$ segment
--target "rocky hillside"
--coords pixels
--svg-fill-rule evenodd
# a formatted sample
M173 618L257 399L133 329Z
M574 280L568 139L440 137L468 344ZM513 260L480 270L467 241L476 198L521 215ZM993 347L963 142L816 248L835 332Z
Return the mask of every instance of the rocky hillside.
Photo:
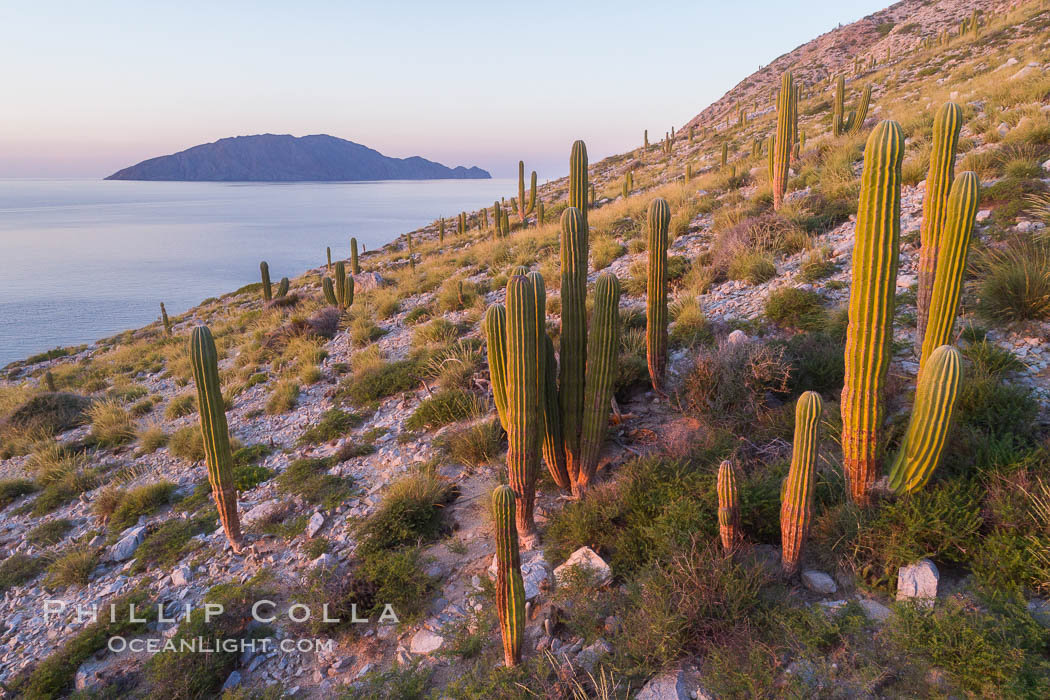
M875 50L876 65L801 47L789 67L797 76L832 71L804 88L796 108L800 148L789 158L785 194L777 209L766 140L775 128L766 85L743 121L709 110L672 139L576 168L577 197L590 190L584 267L565 264L581 212L568 212L569 179L548 183L522 221L510 199L497 211L463 213L467 231L456 233L456 213L359 257L352 300L327 285L342 265L321 264L281 285L252 284L172 318L78 349L60 350L5 367L0 394L0 687L10 697L273 698L456 698L1047 697L1050 692L1050 224L1050 14L1041 3L979 4L978 23L959 32L960 3L902 3L833 34L916 36L908 50ZM587 444L596 474L582 494L560 486L557 459L536 461L535 536L520 540L521 663L507 668L497 607L496 534L514 531L490 505L496 487L519 479L523 451L509 450L504 423L520 438L521 423L498 410L501 364L481 325L499 303L523 338L533 332L520 267L545 280L544 325L552 346L546 390L565 396L575 377L591 387ZM875 480L866 505L851 492L843 441L856 424L842 418L847 333L861 333L845 311L869 259L856 256L862 171L881 151L867 139L893 131L904 137L896 221L893 188L878 212L894 235L878 299L891 309L884 349L889 362L877 411ZM951 404L951 420L924 419L930 393L917 391L917 290L931 153L948 151L957 173L975 172L980 195L969 222L961 298L949 342L960 361ZM202 324L214 335L222 397L206 403L226 415L232 442L229 469L243 540L234 547L221 525L206 465L189 337ZM648 354L649 262L661 244L658 197L667 203L667 369L654 391ZM885 479L902 445L915 445L912 424L942 439L930 482L903 494ZM586 372L557 376L571 361L580 311L591 317ZM946 150L933 122L949 101L959 106L959 143ZM836 71L846 72L843 112L861 112L852 128L833 132ZM230 643L209 654L185 649L198 638ZM223 615L206 619L205 604L223 605ZM859 103L867 85L873 88L866 116ZM110 604L96 619L75 613ZM526 406L527 380L513 394Z
M263 134L225 138L212 143L199 145L174 154L148 159L108 176L108 180L210 181L235 182L257 181L268 182L451 179L486 179L491 177L489 173L477 167L448 167L417 156L406 158L392 158L359 144L323 134L300 137L284 135Z

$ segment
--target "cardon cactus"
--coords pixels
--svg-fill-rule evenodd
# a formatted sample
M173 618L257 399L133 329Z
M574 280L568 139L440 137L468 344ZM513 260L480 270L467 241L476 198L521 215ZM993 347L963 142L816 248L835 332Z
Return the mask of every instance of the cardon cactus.
M537 178L536 172L532 170L528 202L525 201L525 195L524 162L519 160L519 176L517 205L518 215L523 228L527 225L527 217L534 211L536 202Z
M668 228L671 216L669 205L663 198L656 198L650 204L648 211L648 272L647 276L646 337L647 362L652 386L656 392L662 392L662 383L666 365L668 336L667 332L668 318L667 302L668 292L667 258L668 242Z
M163 325L166 335L171 336L172 334L172 328L164 303L160 301L161 316Z
M588 157L585 143L581 140L576 140L571 148L570 163L568 203L569 208L576 208L583 216L584 226L586 226L588 205Z
M272 288L269 273L268 265L264 260L260 264L262 290L262 294L264 301L268 302L272 300Z
M535 525L533 519L533 508L539 456L539 386L537 350L535 295L531 284L525 276L513 275L508 282L506 293L506 376L507 398L506 417L508 441L507 466L509 480L517 501L516 523L519 535L528 547L535 539Z
M335 277L335 291L336 305L344 310L347 309L352 305L354 296L354 278L346 274L344 261L338 261L335 265L334 273Z
M692 168L692 164L686 164L686 167L684 177L687 182L691 180L693 176Z
M961 294L968 250L977 212L980 186L977 174L967 171L958 175L952 185L946 205L943 231L940 240L937 265L930 303L928 319L920 356L920 373L931 353L936 349L951 342Z
M788 71L783 74L781 88L778 96L777 119L777 128L774 143L774 153L772 157L772 177L771 181L774 210L779 210L783 202L786 192L789 168L794 139L797 128L797 116L796 93L792 73Z
M332 280L328 277L324 277L322 280L322 287L323 293L326 303L337 308L340 305L336 296Z
M618 374L618 364L620 340L620 319L619 314L620 282L614 274L606 272L599 276L595 285L595 301L591 327L592 337L588 338L584 402L580 438L580 466L578 483L574 485L574 491L578 496L585 492L597 469L601 448L607 432L613 392Z
M230 545L236 553L241 553L242 539L237 509L237 493L233 475L233 459L224 404L217 367L218 357L213 337L208 327L203 325L194 328L190 341L190 356L192 372L197 389L200 423L209 481L222 526Z
M889 486L898 493L913 493L926 485L937 466L946 443L959 390L961 373L961 361L959 352L951 345L942 345L931 352L925 366L920 371L914 406L905 435L889 472Z
M736 484L735 471L731 461L727 460L720 464L717 477L718 517L719 530L722 546L726 552L732 552L741 540L739 500Z
M351 251L351 273L355 275L360 274L360 268L358 256L358 245L356 237L351 237L350 243Z
M525 594L523 580L520 569L520 551L515 524L516 512L515 495L511 488L501 485L494 490L492 496L492 508L495 530L497 571L495 588L497 610L504 648L505 664L510 668L520 663L525 624Z
M561 331L559 377L559 403L565 446L567 471L573 484L578 483L580 455L579 435L583 415L587 341L586 299L588 244L587 222L581 210L571 206L563 214L561 220Z
M54 377L50 370L46 370L43 379L43 383L46 391L52 393L56 393L57 389Z
M766 140L767 162L767 175L771 188L772 188L774 177L775 140L775 136L771 133Z
M486 340L487 356L494 400L501 425L507 430L506 416L507 397L506 380L506 311L504 306L500 304L493 304L487 308L483 323L483 330Z
M858 134L863 126L869 108L872 89L871 84L867 84L863 91L849 129L849 134L854 135Z
M493 210L494 234L496 238L501 237L507 233L502 230L502 210L499 202L494 202Z
M444 238L445 234L445 221L442 216L439 220L439 225L438 229L439 237L439 243L443 243Z
M722 145L721 158L721 167L725 168L728 162L728 143L724 142Z
M937 269L940 244L944 231L947 203L954 176L954 164L962 121L962 110L956 103L948 102L937 111L934 118L932 147L923 206L923 217L920 228L920 255L918 273L917 309L915 347L917 352L921 351L929 315L929 308Z
M834 136L838 136L843 133L845 126L844 102L845 88L845 82L844 77L840 75L837 79L833 103L833 119L832 124Z
M852 263L852 282L848 310L848 321L845 355L845 379L841 402L843 460L851 498L860 505L870 504L870 489L878 473L878 443L883 410L883 386L891 355L894 300L898 261L901 195L901 168L904 146L903 131L898 123L887 120L879 123L868 138L866 144Z
M545 222L545 213L543 201L538 199L536 206L536 217L538 226L542 226Z
M275 293L276 298L282 298L286 296L289 290L290 283L287 277L283 277L280 281L277 288L276 295Z
M787 575L793 575L798 570L802 552L811 522L815 466L818 447L818 428L822 410L822 400L817 392L807 391L799 397L796 407L794 438L791 466L783 488L780 521L782 541L782 570Z
M332 264L331 247L330 246L326 247L327 269L330 273L332 268Z
M544 355L542 386L540 399L541 403L540 408L543 425L542 454L552 478L561 489L571 489L571 482L568 475L559 403L559 397L557 383L557 369L553 343L545 331L542 338Z
M643 135L643 148L648 151L649 145L648 134L647 130L644 130Z

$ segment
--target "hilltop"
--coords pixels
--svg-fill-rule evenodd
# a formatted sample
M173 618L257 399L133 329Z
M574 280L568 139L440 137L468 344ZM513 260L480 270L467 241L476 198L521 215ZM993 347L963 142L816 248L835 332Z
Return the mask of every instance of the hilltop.
M220 139L212 143L199 145L174 154L148 159L108 176L107 180L214 181L228 182L243 181L272 182L400 180L445 179L489 179L491 174L479 168L458 166L451 168L417 156L406 158L391 158L363 145L324 134L299 137L288 135L263 134Z
M536 208L521 217L513 196L490 211L457 212L354 259L349 240L331 242L355 279L353 300L332 290L340 263L319 265L277 285L258 282L141 329L11 364L0 390L0 683L13 694L56 698L77 688L105 697L528 698L975 697L1042 698L1050 694L1050 130L1050 11L1040 2L904 1L778 58L671 135L595 163L575 174L589 178L585 267L569 264L581 213L568 213L568 177L538 187ZM534 512L539 542L520 551L524 603L522 665L506 669L496 606L494 489L511 478L495 350L482 326L499 304L519 310L517 329L544 328L551 340L550 369L568 363L581 311L589 316L593 374L610 381L611 398L590 403L600 429L594 482L581 499L570 496L542 460ZM884 476L926 398L918 398L917 285L935 116L950 101L958 106L960 131L951 162L980 179L952 344L961 363L952 416L923 423L944 445L929 483L909 494L893 492ZM895 130L881 120L897 121L903 139L899 231L878 301L888 307L885 378L872 504L855 504L845 473L843 396L863 169L882 152L868 138ZM202 323L214 334L222 399L233 443L231 470L247 547L235 554L220 524L206 472L189 338ZM660 392L650 382L648 343L650 211L657 197L668 203L668 354ZM211 655L106 651L109 636L183 640L220 634L229 639L332 639L332 649L230 651ZM771 88L786 68L804 84L797 106L799 149L790 157L785 199L775 210L766 140L776 127ZM84 622L71 607L119 601L160 606L167 615L220 600L232 614L220 621ZM809 463L808 508L781 510L799 491L792 464ZM288 619L294 603L328 608L339 624ZM253 623L247 609L258 598L277 601L276 620ZM839 77L845 111L859 111L852 128L834 132ZM541 275L547 289L533 327L537 276L522 297L522 271ZM784 573L790 542L802 542L798 573ZM43 602L57 597L72 609L44 619ZM543 385L563 397L573 377L556 376ZM384 603L395 606L399 623L379 623ZM586 275L587 301L573 296Z

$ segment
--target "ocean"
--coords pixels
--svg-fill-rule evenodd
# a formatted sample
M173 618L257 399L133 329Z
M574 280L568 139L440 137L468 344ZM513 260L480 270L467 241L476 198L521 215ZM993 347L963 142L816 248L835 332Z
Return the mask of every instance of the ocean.
M206 299L259 280L259 262L266 259L274 284L283 276L292 278L324 262L326 245L332 248L333 258L348 258L351 235L370 251L441 216L454 217L462 210L472 211L512 193L517 183L509 179L356 182L350 183L207 183L80 180L0 179L0 366L50 348L88 343L156 320L162 300L170 315L178 314Z

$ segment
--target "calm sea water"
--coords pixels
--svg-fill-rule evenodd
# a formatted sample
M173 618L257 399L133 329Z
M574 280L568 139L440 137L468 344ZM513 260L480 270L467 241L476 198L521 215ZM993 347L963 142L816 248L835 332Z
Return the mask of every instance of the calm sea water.
M156 320L161 300L173 315L205 300L259 279L259 260L267 260L274 284L283 276L293 277L324 262L325 246L332 246L333 256L348 257L351 235L370 250L437 218L484 206L503 195L510 195L516 180L391 181L364 183L191 183L76 180L0 180L0 366L53 347L86 343Z

